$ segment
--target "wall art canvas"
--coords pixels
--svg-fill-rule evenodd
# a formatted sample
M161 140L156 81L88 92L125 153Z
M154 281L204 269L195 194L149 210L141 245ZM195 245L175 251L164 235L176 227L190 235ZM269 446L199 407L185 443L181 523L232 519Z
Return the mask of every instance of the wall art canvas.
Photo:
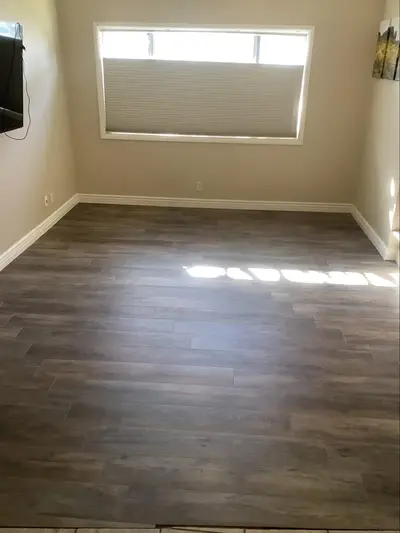
M381 21L378 37L377 43L376 56L374 65L373 70L373 76L376 78L382 78L384 67L389 38L390 20Z
M400 18L396 18L391 20L389 31L387 47L382 76L385 79L392 80L396 80L396 69L398 71L399 50L400 40Z

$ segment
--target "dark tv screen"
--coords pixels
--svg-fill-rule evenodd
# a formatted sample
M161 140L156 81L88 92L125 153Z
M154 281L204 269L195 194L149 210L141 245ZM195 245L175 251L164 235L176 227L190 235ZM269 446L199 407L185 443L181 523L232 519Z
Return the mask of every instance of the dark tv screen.
M22 26L17 23L4 22L0 21L0 133L22 128L24 123L23 118L24 114L23 93L23 41Z

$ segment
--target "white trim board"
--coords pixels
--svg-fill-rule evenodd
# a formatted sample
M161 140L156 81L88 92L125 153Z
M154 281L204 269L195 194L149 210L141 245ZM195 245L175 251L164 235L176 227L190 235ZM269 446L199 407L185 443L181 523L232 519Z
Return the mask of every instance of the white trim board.
M353 217L374 246L380 254L384 260L392 260L388 253L388 248L384 242L355 206L353 206L352 213Z
M351 214L383 258L389 260L388 248L354 205L345 203L288 202L275 201L212 199L133 196L76 194L35 228L13 245L0 256L0 272L27 249L59 221L74 207L79 203L107 204L120 205L166 207L198 208L211 209L278 211L336 213L347 213Z
M283 211L346 213L353 213L353 204L339 203L290 202L274 201L248 200L213 199L193 198L179 198L136 196L78 194L79 202L84 203L142 206L173 207L215 209L242 210Z
M289 202L277 201L243 200L213 199L187 198L150 197L144 196L136 196L79 194L79 202L84 203L141 206L175 207L192 208L249 210L307 212L338 213L348 213L352 215L360 227L373 244L384 260L392 260L388 253L388 248L354 205L346 203Z
M69 212L72 208L78 204L78 195L74 195L60 207L31 231L14 244L0 256L0 272L33 244Z

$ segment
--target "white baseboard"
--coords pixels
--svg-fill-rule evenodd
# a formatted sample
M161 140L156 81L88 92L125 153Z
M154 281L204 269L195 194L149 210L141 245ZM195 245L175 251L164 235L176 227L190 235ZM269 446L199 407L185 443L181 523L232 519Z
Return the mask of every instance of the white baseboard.
M85 203L104 204L127 205L147 206L170 207L183 207L215 209L248 210L281 211L321 212L342 213L351 213L353 209L352 204L336 203L289 202L271 201L249 200L210 199L194 198L179 198L134 196L103 195L83 194L79 194L79 202Z
M178 198L133 196L76 194L35 228L16 243L0 256L0 271L13 261L60 220L75 206L80 203L148 206L171 207L184 207L218 209L247 210L281 211L316 212L335 213L351 213L361 228L384 259L388 260L388 248L372 227L361 214L356 207L351 204L341 203L329 203L262 201L217 199Z
M126 205L169 207L184 207L218 209L254 210L273 211L287 211L310 212L337 213L350 213L378 251L385 261L391 259L388 252L388 248L354 205L347 203L286 202L278 201L213 199L191 198L173 198L163 197L129 196L90 194L79 194L79 202L86 203L103 204Z
M0 256L0 271L1 271L21 254L50 229L74 207L78 204L78 195L74 195L58 209L31 231L14 244Z
M363 231L370 240L385 261L391 259L388 254L388 247L384 242L355 206L353 206L352 215Z

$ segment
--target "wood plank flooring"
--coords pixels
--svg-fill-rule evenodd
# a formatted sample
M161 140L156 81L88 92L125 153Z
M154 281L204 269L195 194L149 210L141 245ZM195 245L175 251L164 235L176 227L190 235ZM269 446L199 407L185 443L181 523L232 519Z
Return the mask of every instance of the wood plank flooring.
M207 527L188 526L188 527L161 527L156 528L144 526L135 528L83 528L63 528L59 529L55 528L34 529L24 528L0 528L0 533L279 533L308 533L346 533L346 531L340 531L332 529L328 530L321 529L321 530L312 529L308 530L302 529L248 529L237 528ZM357 530L357 532L347 530L347 533L400 533L397 531L375 531L367 530L365 531Z
M0 275L0 527L127 527L131 524L145 524L322 529L399 529L399 319L395 264L383 262L350 215L196 210L79 205Z

